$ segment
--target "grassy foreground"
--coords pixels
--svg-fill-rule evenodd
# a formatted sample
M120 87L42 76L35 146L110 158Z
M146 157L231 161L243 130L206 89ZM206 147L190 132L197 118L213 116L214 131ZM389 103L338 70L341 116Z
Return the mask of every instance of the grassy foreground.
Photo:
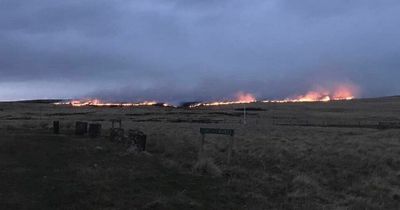
M326 123L321 126L283 126L271 124L271 119L283 118L298 122L300 118L317 123L327 121L337 124L352 119L351 125L370 123L386 119L397 120L397 104L390 103L388 108L380 110L376 104L367 104L285 105L265 107L261 110L250 112L246 126L240 124L240 113L229 110L205 110L189 111L163 110L75 109L52 107L44 107L40 113L26 105L22 107L10 106L0 106L0 181L0 209L361 209L400 209L400 131L396 129L381 130L363 127L331 127ZM111 143L107 137L107 120L116 116L123 118L124 126L138 128L148 134L148 152L136 153L119 144ZM235 128L236 151L231 166L226 165L226 138L222 136L208 136L206 147L207 157L198 160L199 127ZM72 122L85 119L103 123L105 130L102 138L94 139L72 136ZM62 135L51 135L51 123L53 119L62 120Z

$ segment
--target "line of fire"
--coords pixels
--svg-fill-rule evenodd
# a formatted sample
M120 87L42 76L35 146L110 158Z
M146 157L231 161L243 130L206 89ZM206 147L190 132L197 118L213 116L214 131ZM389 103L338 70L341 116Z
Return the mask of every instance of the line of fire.
M358 94L358 90L355 86L351 85L340 85L332 89L328 89L320 88L316 90L308 91L307 93L290 97L284 99L272 100L257 100L253 94L244 92L239 92L235 94L235 98L232 100L226 100L206 102L200 102L186 103L183 107L192 108L214 106L220 106L236 104L264 103L290 103L313 102L321 102L338 101L351 100L356 98ZM78 100L73 100L58 102L54 104L59 105L69 105L75 107L93 106L96 107L141 107L148 106L171 107L178 107L171 104L154 101L132 102L107 102L97 99L76 99Z

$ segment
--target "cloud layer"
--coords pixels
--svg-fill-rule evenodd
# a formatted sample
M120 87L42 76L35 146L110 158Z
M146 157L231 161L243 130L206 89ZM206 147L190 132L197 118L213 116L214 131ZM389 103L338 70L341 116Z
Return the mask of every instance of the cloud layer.
M302 1L290 0L224 0L220 1L212 0L199 1L191 0L115 0L76 0L64 1L42 0L1 0L0 8L0 100L58 97L98 97L106 99L123 100L153 99L173 102L193 100L208 100L233 96L238 91L252 92L260 98L283 98L290 95L304 92L316 86L328 86L338 83L352 83L358 85L363 97L400 94L400 43L398 39L400 35L400 2L393 0L374 1L370 0L338 0L332 1L306 0Z

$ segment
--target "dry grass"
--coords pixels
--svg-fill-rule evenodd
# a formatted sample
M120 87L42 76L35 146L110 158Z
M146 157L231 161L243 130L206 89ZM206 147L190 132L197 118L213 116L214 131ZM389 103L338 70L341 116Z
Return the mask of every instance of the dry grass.
M117 108L80 108L60 107L43 104L0 104L0 206L4 209L400 209L400 130L382 130L360 127L329 127L330 124L346 123L353 125L360 123L373 125L381 121L400 121L400 98L389 99L310 104L254 104L255 111L249 111L247 126L240 124L241 120L239 106L193 110L154 108L121 109ZM107 138L91 139L73 136L74 121L102 122L104 136L108 136L109 119L122 118L124 129L135 128L144 131L148 138L148 154L127 153L126 146L109 142ZM200 138L199 127L235 128L236 149L231 166L226 165L228 137L220 136L206 136L205 157L197 159ZM329 125L325 127L301 126L276 126L275 121L306 122ZM61 121L61 135L51 135L52 120Z
M201 159L197 161L193 167L193 171L198 174L204 175L208 175L216 177L220 177L222 174L222 172L220 168L215 164L213 159L211 158L201 158Z

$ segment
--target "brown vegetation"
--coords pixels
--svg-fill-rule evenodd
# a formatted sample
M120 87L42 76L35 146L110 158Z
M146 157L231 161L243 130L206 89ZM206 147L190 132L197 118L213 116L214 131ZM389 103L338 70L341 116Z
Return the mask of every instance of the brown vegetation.
M4 209L400 209L400 129L379 129L373 126L345 126L350 125L377 125L381 122L400 122L400 98L394 98L369 100L341 101L325 103L255 104L248 110L247 125L242 124L240 105L200 108L192 110L156 107L138 108L103 108L55 106L47 104L12 103L0 104L0 186L0 206ZM147 134L147 152L130 152L126 146L108 141L110 119L122 119L124 129L138 129ZM206 156L198 160L198 152L200 136L199 127L230 128L235 129L235 151L231 165L226 164L228 137L207 135L205 147ZM101 138L75 137L73 129L76 121L81 121L101 123L103 129ZM51 134L52 120L60 120L60 135ZM300 126L300 122L307 122L309 126Z

